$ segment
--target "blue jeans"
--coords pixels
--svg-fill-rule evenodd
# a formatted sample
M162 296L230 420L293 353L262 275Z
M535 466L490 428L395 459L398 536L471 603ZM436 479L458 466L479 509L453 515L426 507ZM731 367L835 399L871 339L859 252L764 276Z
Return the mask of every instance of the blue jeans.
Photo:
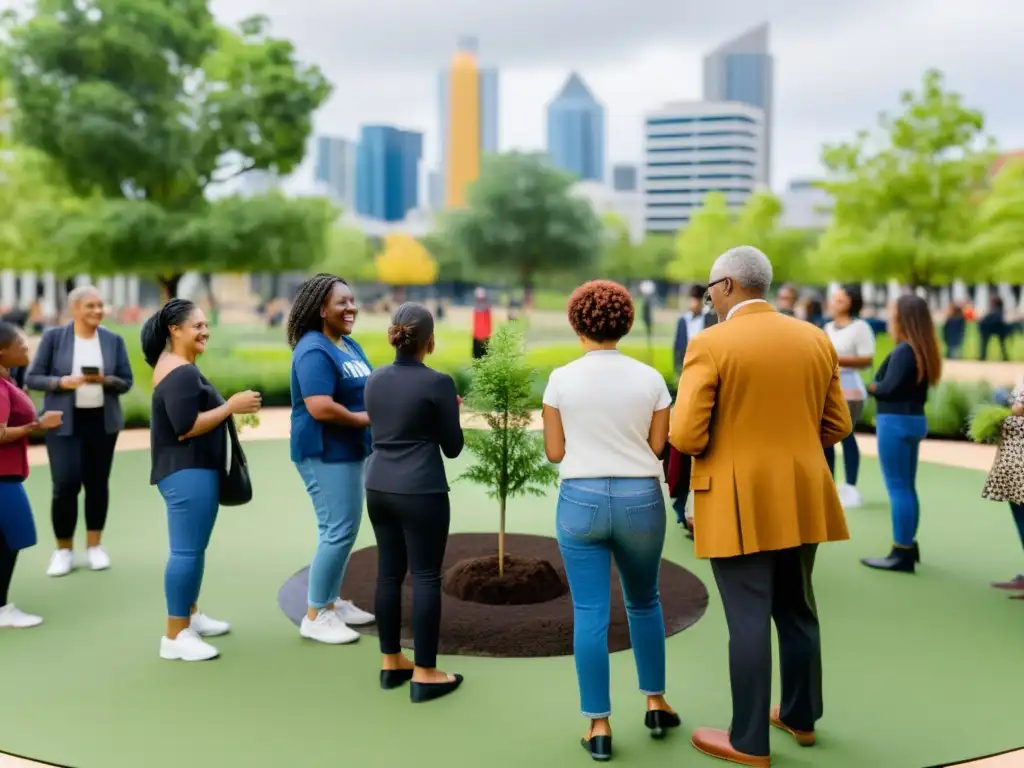
M165 571L165 591L168 618L188 619L191 615L193 607L198 601L205 565L205 554L219 510L219 471L210 469L186 469L174 473L159 481L158 488L166 504L170 547L170 552Z
M557 539L568 577L574 612L574 652L583 716L591 718L607 717L611 713L609 658L607 638L610 620L611 559L614 554L623 590L640 689L646 695L663 695L665 688L665 629L659 594L659 572L666 527L666 509L659 478L603 478L566 480L561 483L557 507Z
M295 464L313 504L319 532L319 543L309 570L308 605L315 609L321 609L333 603L339 596L345 570L359 530L362 517L364 496L363 461L345 462L325 462L316 458L307 458Z
M927 436L927 419L922 415L877 414L876 419L876 432L879 456L884 480L890 501L894 543L903 547L911 547L916 539L920 513L919 499L916 489L916 481L920 441Z
M855 432L853 432L841 441L843 449L843 460L846 485L857 486L860 463L860 455ZM851 419L855 429L863 410L863 401L847 401L851 415ZM835 477L835 446L830 446L825 449L826 458L831 474Z

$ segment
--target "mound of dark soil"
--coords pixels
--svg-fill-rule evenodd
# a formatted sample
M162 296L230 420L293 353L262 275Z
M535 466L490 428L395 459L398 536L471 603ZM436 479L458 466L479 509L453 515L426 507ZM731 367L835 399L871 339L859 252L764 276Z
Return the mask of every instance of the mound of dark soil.
M443 576L442 588L445 593L461 600L489 605L526 605L546 602L557 599L569 590L564 576L548 560L506 554L504 560L504 573L499 575L499 563L497 555L484 556L462 560L450 567Z

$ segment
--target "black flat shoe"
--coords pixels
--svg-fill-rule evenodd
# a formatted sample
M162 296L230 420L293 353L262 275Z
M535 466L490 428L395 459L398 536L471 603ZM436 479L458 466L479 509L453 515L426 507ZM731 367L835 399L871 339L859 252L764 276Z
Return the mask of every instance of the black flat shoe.
M870 568L895 572L915 573L915 550L911 548L902 548L894 547L888 556L880 558L861 558L861 563Z
M413 670L409 669L399 669L397 670L380 670L380 685L383 690L390 690L399 687L412 679Z
M612 737L607 735L597 735L590 739L582 738L580 743L583 747L590 755L593 760L598 761L609 761L612 757Z
M659 739L663 738L668 729L676 728L681 725L681 719L677 713L664 710L648 710L645 715L645 727L650 730L650 734L652 738Z
M412 703L425 703L442 697L453 692L460 686L464 679L462 675L455 674L453 680L447 682L435 683L423 683L412 681L410 688L410 699Z
M921 561L920 549L917 541L913 541L912 550L914 554L914 559L915 563L920 563Z

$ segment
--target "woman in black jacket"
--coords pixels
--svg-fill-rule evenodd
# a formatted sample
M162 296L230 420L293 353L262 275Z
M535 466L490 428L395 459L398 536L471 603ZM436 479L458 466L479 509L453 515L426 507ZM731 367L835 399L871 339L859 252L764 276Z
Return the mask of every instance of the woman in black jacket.
M441 615L441 572L450 522L449 490L442 455L453 459L461 453L464 443L459 411L460 402L453 379L426 366L423 359L434 351L433 318L424 306L407 302L396 309L387 335L396 352L395 363L374 370L365 386L365 405L371 425L372 451L366 466L367 508L377 542L379 559L375 611L383 662L379 681L386 690L412 680L410 698L415 703L433 700L456 690L463 676L447 674L435 668ZM401 588L407 571L411 570L413 586L412 626L414 639L415 664L400 652Z
M53 483L51 514L56 547L46 573L55 578L67 575L74 568L73 541L77 525L80 491L85 490L84 510L87 533L87 562L92 571L110 568L110 560L101 543L109 504L109 480L118 434L125 427L120 398L133 386L133 376L123 337L101 327L105 312L104 302L98 290L90 286L81 286L70 292L68 299L73 318L72 323L45 331L25 379L27 389L45 392L44 409L63 413L62 425L46 434L46 445Z

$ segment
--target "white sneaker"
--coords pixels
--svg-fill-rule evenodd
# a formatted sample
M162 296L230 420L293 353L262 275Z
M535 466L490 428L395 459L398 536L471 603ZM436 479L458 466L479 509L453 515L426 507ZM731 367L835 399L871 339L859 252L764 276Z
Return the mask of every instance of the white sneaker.
M42 617L24 613L13 604L10 603L0 607L0 628L22 629L34 627L40 625L43 621Z
M863 504L863 500L861 495L856 487L848 484L840 485L839 493L840 499L843 506L848 509L860 508Z
M203 641L193 629L188 628L181 631L175 639L171 640L165 636L161 638L160 649L160 657L165 660L202 661L214 659L219 655L218 649Z
M62 577L67 575L74 569L74 556L72 550L68 549L58 549L52 554L46 574L50 577Z
M94 571L102 571L110 568L111 564L110 558L101 546L87 548L86 557L89 568Z
M300 635L305 638L332 645L352 643L358 641L360 637L359 633L347 626L335 610L323 607L319 612L315 620L310 620L307 616L303 618L300 628Z
M361 626L370 624L375 621L374 615L360 609L355 606L352 601L343 600L339 598L334 602L333 606L334 610L346 625Z
M202 637L213 637L220 636L230 633L231 625L227 622L217 620L210 617L201 612L197 612L191 616L190 628L197 634Z

